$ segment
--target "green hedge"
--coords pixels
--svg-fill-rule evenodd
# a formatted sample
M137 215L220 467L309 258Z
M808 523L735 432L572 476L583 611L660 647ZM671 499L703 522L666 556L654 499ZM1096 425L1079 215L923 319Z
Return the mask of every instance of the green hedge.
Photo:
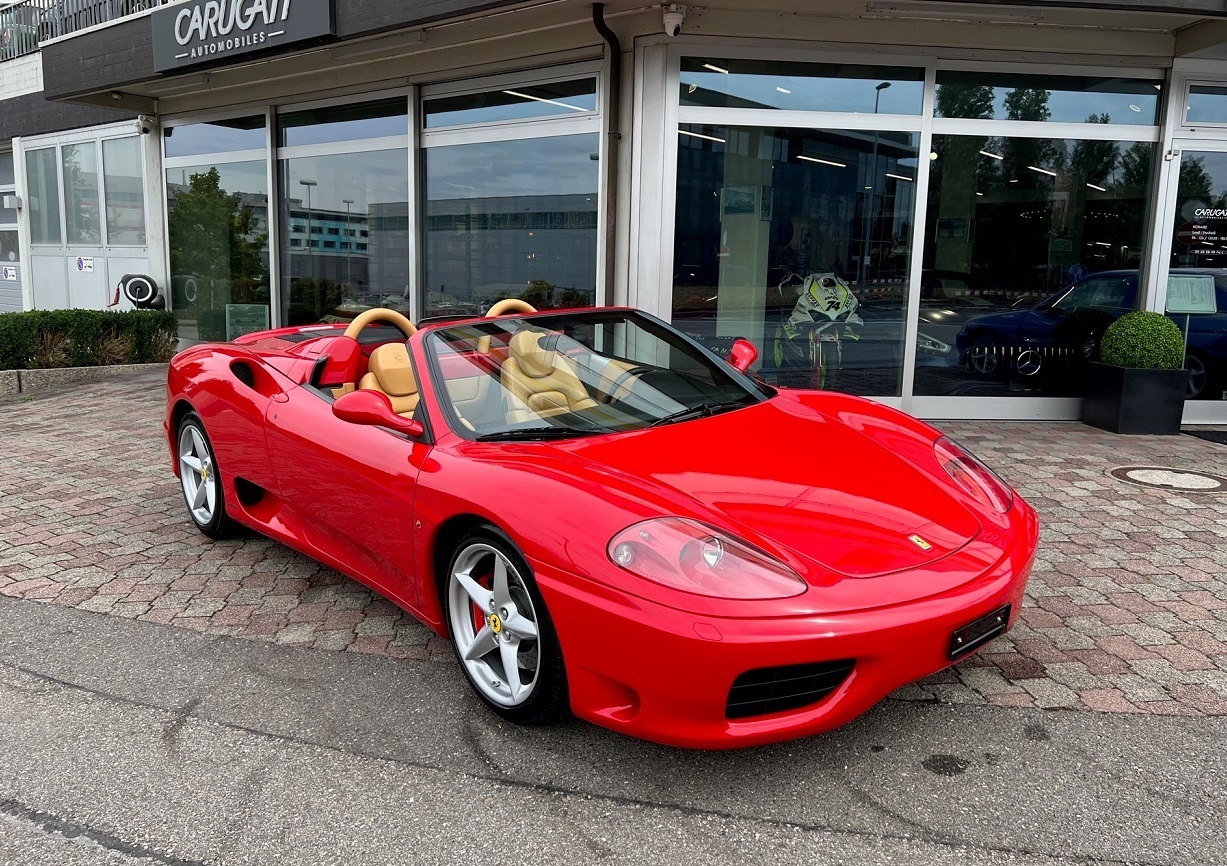
M1136 311L1127 313L1111 324L1104 333L1101 344L1100 356L1103 363L1123 367L1141 369L1178 369L1183 366L1184 352L1184 342L1180 330L1172 320L1157 312Z
M99 366L114 364L166 362L173 355L177 345L177 321L171 312L160 310L134 310L119 312L74 309L0 313L0 369L30 369L56 367Z

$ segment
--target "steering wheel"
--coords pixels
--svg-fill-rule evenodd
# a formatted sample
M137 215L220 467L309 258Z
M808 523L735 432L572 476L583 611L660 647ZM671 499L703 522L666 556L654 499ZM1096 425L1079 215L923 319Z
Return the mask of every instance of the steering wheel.
M517 298L507 298L497 302L486 312L485 317L489 318L496 317L512 312L527 313L533 313L538 312L536 308L527 302Z
M417 329L403 314L388 308L376 307L364 311L354 318L344 331L344 336L356 340L360 332L367 326L375 322L382 322L393 326L402 332L407 339L416 333Z
M606 395L604 402L609 403L613 402L618 391L632 379L647 373L652 372L655 368L648 366L636 366L625 370L616 377L612 383Z

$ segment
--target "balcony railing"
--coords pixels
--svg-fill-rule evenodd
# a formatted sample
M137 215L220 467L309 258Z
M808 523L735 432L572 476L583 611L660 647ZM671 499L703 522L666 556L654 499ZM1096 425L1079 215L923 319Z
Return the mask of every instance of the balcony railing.
M0 61L8 60L36 51L41 43L171 4L174 0L23 0L15 3L0 3Z

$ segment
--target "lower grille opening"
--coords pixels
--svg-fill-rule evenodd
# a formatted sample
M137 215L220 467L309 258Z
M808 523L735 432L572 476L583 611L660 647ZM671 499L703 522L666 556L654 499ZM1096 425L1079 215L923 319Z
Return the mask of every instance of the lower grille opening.
M726 708L726 717L731 719L762 715L801 708L818 702L838 688L853 670L855 662L851 659L837 660L751 670L738 676L730 690Z

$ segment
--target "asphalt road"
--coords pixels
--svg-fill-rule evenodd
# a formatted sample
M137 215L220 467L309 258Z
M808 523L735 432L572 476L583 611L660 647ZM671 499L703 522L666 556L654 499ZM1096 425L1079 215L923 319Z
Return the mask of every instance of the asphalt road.
M804 741L733 753L695 753L645 744L575 721L544 729L519 729L496 720L469 694L454 664L316 651L198 633L56 606L0 599L0 864L325 864L828 863L987 864L1062 863L1220 864L1227 860L1227 718L1105 714L888 701L842 731Z

